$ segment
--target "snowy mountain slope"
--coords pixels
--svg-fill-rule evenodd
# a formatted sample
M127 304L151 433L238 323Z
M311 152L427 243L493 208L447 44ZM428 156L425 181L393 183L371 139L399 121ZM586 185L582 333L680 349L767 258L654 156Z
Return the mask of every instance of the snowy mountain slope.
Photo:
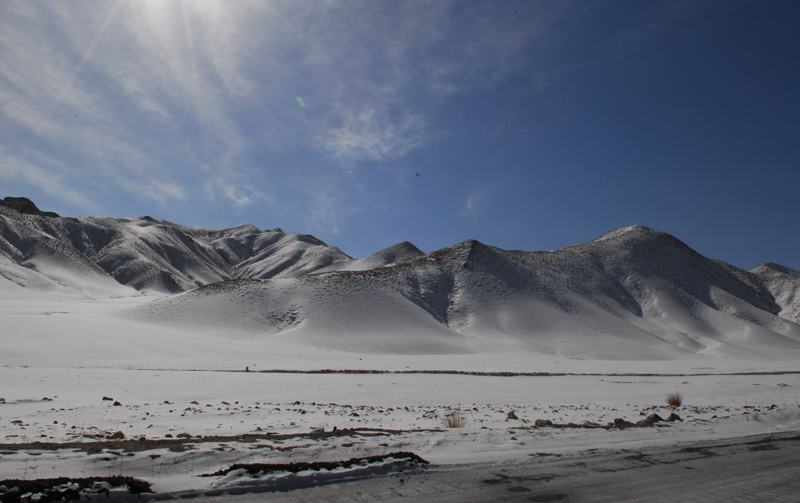
M317 273L341 271L364 271L377 268L425 255L424 253L411 243L406 241L380 251L363 259L358 259L348 262L341 262L318 270Z
M776 303L780 309L779 315L784 318L800 324L800 271L769 262L767 262L754 267L750 272L756 275L774 297Z
M296 277L311 273L332 265L348 263L354 260L335 247L331 247L310 235L294 234L288 234L272 231L276 233L271 235L262 233L255 239L252 248L248 249L249 257L238 264L234 267L234 277L241 278L264 279L275 278Z
M54 237L43 230L31 227L27 222L39 220L46 224L62 219L43 216L32 216L0 208L0 281L0 288L7 290L14 290L18 287L41 291L50 291L92 296L112 297L138 295L136 291L119 283L85 255L65 241ZM5 218L9 212L13 218Z
M784 311L757 275L703 257L670 235L640 226L616 230L588 243L549 252L505 251L470 240L430 254L372 270L335 272L277 281L239 281L210 286L150 303L130 315L146 318L247 325L252 330L335 349L383 353L469 352L490 350L498 345L566 356L608 359L658 359L703 355L740 357L791 358L800 357L800 325L777 315Z
M263 232L251 225L242 225L229 229L212 230L187 227L148 217L115 219L107 217L64 218L39 211L33 203L23 198L13 198L14 206L0 205L0 253L17 266L36 271L53 281L59 273L48 266L55 262L68 269L82 270L87 268L101 276L106 275L120 283L141 291L178 292L215 282L239 277L256 278L291 277L316 271L324 267L353 260L337 248L331 247L311 236L285 233L278 229ZM4 278L10 281L27 275L8 264L3 264ZM27 286L41 283L25 280ZM27 209L24 214L13 207Z
M566 356L608 359L666 359L691 355L774 358L800 357L800 273L768 262L748 272L702 256L669 234L640 226L625 227L605 234L590 242L548 252L506 251L471 240L425 255L407 241L357 261L311 236L241 225L228 229L201 229L150 218L63 217L43 212L25 198L6 198L0 206L0 287L5 291L26 290L67 292L81 296L128 296L150 291L182 294L166 297L133 310L127 315L158 322L244 328L248 331L331 349L378 353L436 354L490 351L501 346Z
M431 317L425 310L406 299L401 292L368 275L353 273L336 273L269 280L234 280L210 285L188 292L163 298L163 302L152 302L133 309L128 315L140 320L147 319L182 325L214 325L223 331L230 327L231 334L245 328L257 336L270 335L325 348L346 351L397 354L431 354L471 352L466 339Z

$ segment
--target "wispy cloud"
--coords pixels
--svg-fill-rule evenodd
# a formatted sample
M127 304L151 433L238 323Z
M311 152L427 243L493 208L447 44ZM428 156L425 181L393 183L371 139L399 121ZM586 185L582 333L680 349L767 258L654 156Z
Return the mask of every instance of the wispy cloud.
M3 142L23 146L5 149L15 165L33 165L68 184L69 163L86 179L105 180L100 186L124 191L162 204L193 200L188 194L202 194L208 200L240 208L268 199L270 176L292 177L292 171L273 172L271 157L299 156L329 170L332 158L344 167L395 160L442 137L437 127L437 108L451 96L494 85L511 72L530 66L524 55L541 40L555 13L546 7L522 2L505 7L454 0L385 2L337 1L238 2L173 0L44 2L8 1L0 22L0 46L13 49L0 52L0 111L6 124ZM323 217L325 211L334 211L336 196L316 197L307 217L318 226L336 228L339 217ZM19 170L3 170L6 180L23 176ZM86 190L75 184L60 194Z
M384 109L366 109L357 111L345 111L342 115L343 125L320 131L320 140L326 149L340 159L344 165L350 166L361 161L382 161L399 157L420 146L426 142L425 120L422 115L405 113L402 117L390 118Z
M16 143L29 147L15 149L16 156L25 160L25 151L36 150L47 162L37 161L46 169L67 159L80 166L83 181L99 177L109 178L120 189L161 202L185 197L185 172L210 157L218 164L233 164L242 150L239 131L227 111L218 105L221 90L198 73L197 58L187 56L188 46L185 40L171 40L170 11L155 12L160 4L181 7L179 3L118 2L114 3L85 2L69 5L57 3L49 4L13 3L9 7L0 44L15 49L0 56L0 72L6 80L0 86L0 109L13 126Z
M255 204L264 203L268 200L266 194L257 188L221 177L217 177L207 181L205 185L205 192L208 198L213 201L220 197L225 199L236 207L242 209Z
M133 192L143 195L164 205L168 205L171 203L179 202L186 198L186 190L181 186L175 183L160 180L134 181L123 180L119 185Z
M470 194L469 193L460 216L464 216L474 218L478 217L482 208L483 208L490 193L489 187L484 186L478 188Z

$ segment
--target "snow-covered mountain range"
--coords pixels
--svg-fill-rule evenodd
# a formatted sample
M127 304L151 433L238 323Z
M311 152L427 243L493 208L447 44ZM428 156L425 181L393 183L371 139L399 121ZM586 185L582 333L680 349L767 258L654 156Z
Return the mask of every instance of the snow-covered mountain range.
M138 218L83 217L63 218L53 213L43 213L29 200L22 198L6 198L0 206L0 255L4 257L0 275L20 285L45 287L51 282L69 287L81 288L64 281L63 274L65 270L81 271L99 281L111 281L145 292L176 293L219 281L237 278L264 279L300 276L322 270L343 270L379 267L395 260L408 258L421 252L409 244L398 245L361 260L354 260L336 247L331 247L310 235L288 234L279 229L262 231L251 225L245 224L227 229L206 229L184 226L146 216Z
M739 357L800 358L800 272L769 262L747 271L702 256L669 234L641 226L619 228L590 242L548 252L507 251L470 240L426 255L409 243L402 243L357 261L311 236L260 230L247 224L220 231L188 227L146 217L117 219L102 217L65 218L41 213L32 203L23 205L6 199L0 209L0 287L48 290L71 289L88 292L87 286L117 295L151 292L171 293L129 311L127 315L143 320L226 325L331 349L381 353L447 354L487 351L498 344L565 356L610 359L661 359L693 354Z

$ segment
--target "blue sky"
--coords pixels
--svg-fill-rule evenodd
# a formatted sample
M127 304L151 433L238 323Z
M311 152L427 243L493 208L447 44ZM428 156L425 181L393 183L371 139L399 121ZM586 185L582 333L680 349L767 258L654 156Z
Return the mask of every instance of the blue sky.
M800 32L800 3L793 1L456 1L288 0L284 1L128 0L41 2L5 0L0 9L0 196L28 196L43 209L66 215L151 216L189 225L219 228L246 222L262 228L312 234L358 259L406 239L428 252L471 238L506 249L547 250L588 241L614 228L639 223L673 234L703 254L747 269L767 260L800 269Z

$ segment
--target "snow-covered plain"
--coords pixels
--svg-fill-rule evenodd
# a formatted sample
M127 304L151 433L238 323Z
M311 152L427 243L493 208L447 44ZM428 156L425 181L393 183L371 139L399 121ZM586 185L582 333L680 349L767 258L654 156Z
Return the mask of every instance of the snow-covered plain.
M366 500L391 500L398 483L409 484L435 473L473 473L477 466L489 473L555 456L580 463L599 452L620 452L620 459L634 451L760 435L791 436L800 431L800 369L789 359L736 359L690 354L669 359L592 360L547 354L500 342L481 351L427 354L357 349L363 334L354 334L347 352L318 346L310 339L272 335L244 326L187 323L180 320L137 320L129 314L147 307L153 298L135 295L113 298L71 293L33 293L7 285L0 293L2 329L0 428L0 471L4 480L127 475L150 482L157 495L211 495L284 491L320 486L309 498L324 498L328 487L341 498L349 484L391 479L394 485L378 485ZM424 466L391 458L365 467L248 476L242 469L226 475L200 477L240 463L279 463L346 460L409 451L432 463ZM625 429L533 427L536 419L548 419L558 424L590 422L604 426L618 417L634 423L655 412L665 419L674 412L683 420ZM548 481L532 480L523 485L510 483L506 500L523 499L534 493L514 493L523 486L535 491ZM325 369L395 371L388 373L274 373L275 369L307 371ZM682 407L669 408L664 398L673 391L685 395ZM463 428L447 428L444 420L453 412L463 419ZM478 375L409 372L417 370L468 371ZM475 478L471 475L452 491L464 493ZM552 374L506 376L499 372ZM547 469L568 475L569 469L551 466Z

